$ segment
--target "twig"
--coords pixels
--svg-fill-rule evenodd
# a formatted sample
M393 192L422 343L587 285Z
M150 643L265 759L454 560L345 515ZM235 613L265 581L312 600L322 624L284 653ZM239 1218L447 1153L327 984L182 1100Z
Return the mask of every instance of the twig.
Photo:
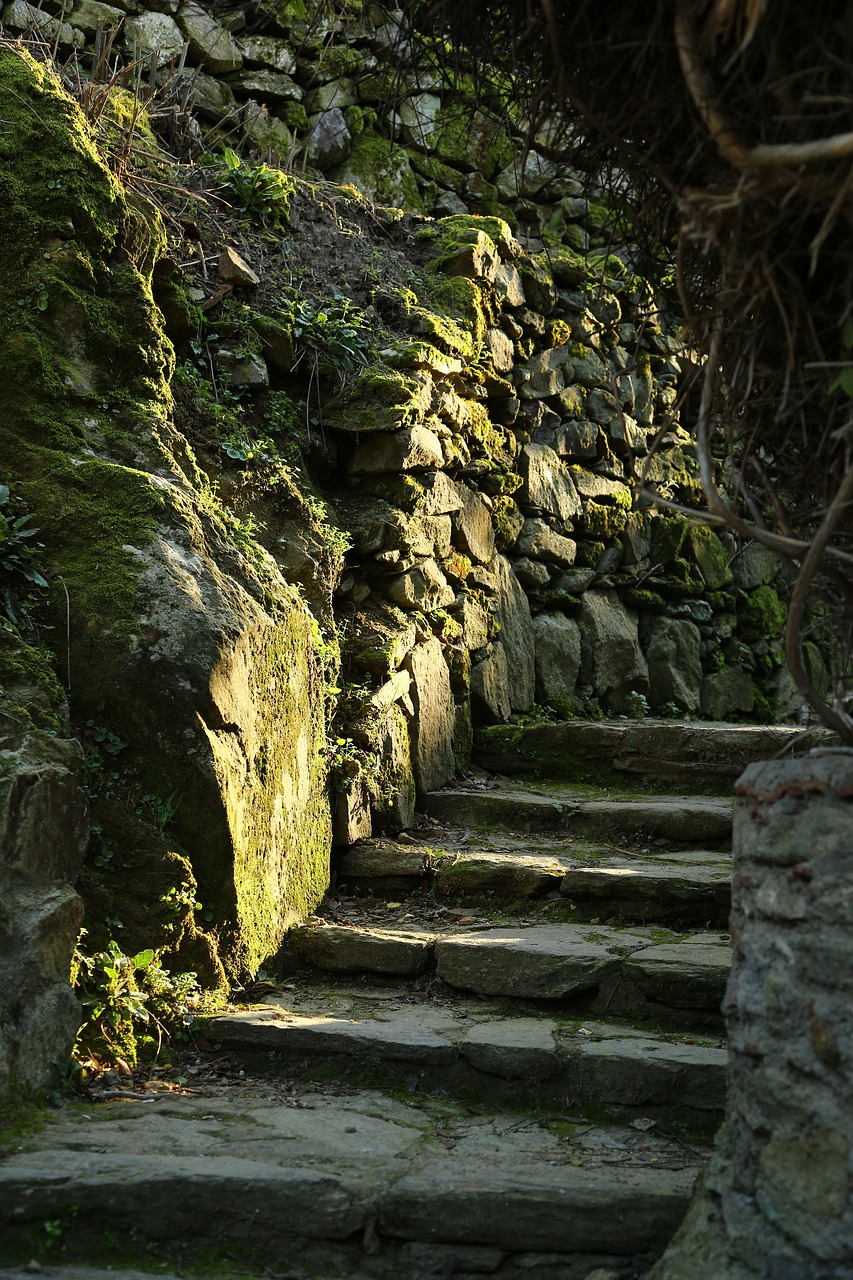
M800 573L789 601L785 640L786 661L797 686L805 695L807 700L824 722L832 727L845 742L853 743L853 719L841 708L831 708L817 691L806 669L803 653L801 628L810 588L835 530L853 493L853 465L850 466L801 565Z

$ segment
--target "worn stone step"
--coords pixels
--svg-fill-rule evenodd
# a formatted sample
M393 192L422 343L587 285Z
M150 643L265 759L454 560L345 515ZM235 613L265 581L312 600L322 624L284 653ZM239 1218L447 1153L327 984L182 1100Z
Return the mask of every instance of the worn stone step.
M640 799L590 799L582 792L569 786L551 785L548 789L509 785L492 784L480 787L452 787L426 795L424 807L430 817L450 826L474 828L504 827L519 832L561 832L575 837L601 841L616 837L641 843L656 839L682 845L725 845L731 842L733 801L695 796L651 797Z
M387 840L361 841L338 860L336 867L337 893L366 893L373 896L403 896L430 888L438 900L474 903L503 897L516 901L560 894L575 907L579 918L725 927L730 909L731 857L716 850L670 850L658 852L650 845L642 855L624 846L553 840L473 841L455 842L448 831L442 848L416 849Z
M282 1070L288 1073L302 1064L333 1064L335 1077L350 1079L368 1063L386 1068L389 1084L404 1084L416 1067L421 1081L457 1096L491 1100L494 1104L557 1105L570 1095L583 1107L648 1108L652 1114L708 1116L720 1114L724 1102L726 1053L719 1043L689 1041L616 1023L559 1019L522 1009L508 1016L505 1007L484 1005L484 1001L423 1002L401 991L396 999L371 999L371 992L362 988L355 994L315 991L307 997L270 996L262 1006L233 1011L210 1022L210 1033L221 1044L275 1053Z
M639 779L672 785L687 791L728 793L745 767L753 761L773 758L787 750L798 750L802 747L803 731L793 727L646 720L638 723L621 720L610 722L576 721L525 726L496 725L478 729L475 738L474 757L481 766L494 772L508 775L530 773L556 779L602 781ZM821 727L809 731L808 746L817 746L836 741L835 735Z
M580 998L617 1003L614 1012L630 1012L631 1016L665 1016L676 1025L690 1025L689 1014L695 1012L716 1025L730 966L729 940L703 933L679 938L667 931L637 927L618 929L589 924L493 926L476 924L461 931L447 929L428 934L419 929L386 935L380 930L330 924L320 924L293 930L283 958L292 967L307 963L326 971L356 973L392 973L402 977L431 969L448 986L480 995L563 1002Z
M235 1259L273 1272L303 1270L317 1277L416 1275L413 1259L450 1245L464 1253L467 1272L488 1269L499 1275L537 1267L542 1276L586 1275L596 1266L643 1267L660 1252L683 1216L703 1157L688 1145L658 1132L653 1121L638 1121L636 1127L583 1123L574 1118L468 1111L422 1095L405 1102L374 1090L346 1093L286 1091L254 1081L235 1096L212 1091L106 1102L63 1111L0 1163L0 1263L19 1265L38 1255L48 1221L59 1226L63 1266L105 1256L126 1259L126 1274L149 1269L130 1256L132 1248L165 1271L178 1255L183 1266L202 1255L210 1272L228 1276Z

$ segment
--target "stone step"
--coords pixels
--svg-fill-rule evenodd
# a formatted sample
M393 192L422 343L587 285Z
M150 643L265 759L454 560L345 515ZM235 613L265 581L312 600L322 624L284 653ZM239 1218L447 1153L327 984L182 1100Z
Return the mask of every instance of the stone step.
M395 930L328 924L298 927L290 933L283 959L291 970L307 964L328 972L390 974L405 977L429 971L453 988L486 996L566 1002L582 999L583 1007L640 1017L653 1017L678 1026L718 1025L730 961L729 939L703 933L678 937L668 931L636 927L619 930L602 926L565 924L498 926L476 923L462 931Z
M622 846L556 840L499 840L454 842L445 838L443 848L414 847L385 839L360 841L335 861L335 881L338 894L359 893L391 898L430 889L439 900L474 903L503 898L515 901L560 895L576 908L577 918L725 927L730 909L731 858L715 850L655 851L653 845L642 854Z
M649 797L640 799L590 799L587 792L565 785L529 786L492 783L465 787L450 787L427 795L423 804L428 816L448 826L481 829L501 826L518 832L564 833L573 837L601 841L614 837L642 844L652 838L678 845L731 845L733 800L688 796Z
M644 1269L671 1237L686 1208L703 1156L689 1144L658 1132L653 1120L637 1120L635 1127L588 1123L563 1111L553 1117L466 1110L421 1094L404 1101L377 1091L293 1091L252 1081L234 1099L234 1089L122 1099L61 1110L0 1165L0 1263L19 1266L40 1255L47 1221L61 1238L62 1266L108 1258L115 1274L205 1268L201 1274L305 1272L319 1278L416 1276L464 1267L464 1273L529 1274L560 1280L602 1268Z
M379 991L373 999L369 987L342 991L316 986L299 995L268 996L263 1005L234 1011L210 1021L209 1033L218 1043L271 1053L284 1073L331 1064L334 1079L357 1079L367 1063L381 1067L387 1087L411 1086L414 1071L420 1087L498 1105L559 1106L569 1096L580 1109L618 1108L619 1113L639 1109L654 1116L718 1120L724 1102L726 1053L719 1042L703 1038L686 1040L621 1023L556 1019L521 1005L509 1014L505 1005L469 1000L420 999L421 993Z
M498 725L479 729L475 735L474 759L487 770L509 775L530 773L556 779L599 781L641 779L678 786L681 790L728 793L745 767L753 761L772 758L789 750L803 749L803 730L791 727L651 720L599 722L579 721L521 726ZM810 747L837 742L835 735L823 728L811 728L806 745Z

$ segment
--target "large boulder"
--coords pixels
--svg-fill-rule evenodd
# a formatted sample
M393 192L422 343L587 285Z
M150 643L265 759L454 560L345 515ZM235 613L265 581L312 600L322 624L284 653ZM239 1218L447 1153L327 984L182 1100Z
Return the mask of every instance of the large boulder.
M621 710L626 695L633 692L645 695L649 694L649 678L647 662L640 648L636 615L628 611L614 591L588 591L582 596L579 623L582 645L581 673L584 680L611 710Z
M652 706L656 708L672 702L682 711L693 713L699 710L702 669L700 654L701 637L698 627L690 621L657 616L651 619L648 626L648 641L646 650Z
M433 637L416 646L406 657L405 666L412 678L412 696L415 714L412 724L412 765L417 788L420 793L426 793L446 784L454 778L456 766L453 744L455 720L455 708L451 690L449 670L439 641Z
M561 701L571 697L574 692L581 661L581 641L580 630L576 621L560 613L538 615L532 619L535 643L535 668L537 701L555 706Z
M40 653L0 633L0 683L4 691L0 703L0 1103L11 1088L42 1091L58 1085L57 1067L68 1061L81 1020L81 1011L69 982L71 961L83 916L83 903L73 887L81 867L88 837L87 801L80 784L83 758L79 743L69 738L64 697Z
M492 564L497 580L497 592L491 603L493 611L500 628L499 637L506 656L507 674L507 690L511 711L528 711L534 702L534 638L530 607L525 593L506 557L497 554Z
M130 867L115 884L129 945L162 942L149 898L181 880L197 889L212 926L208 942L233 975L254 972L279 946L289 924L312 909L327 887L330 816L326 787L323 655L316 622L269 555L250 538L234 543L226 514L212 498L171 418L169 383L174 358L151 295L151 272L166 239L158 215L139 201L131 208L89 138L87 122L45 67L16 52L0 52L4 116L14 115L3 160L8 182L7 217L20 232L0 244L0 309L17 319L0 341L0 452L9 462L7 479L31 509L45 547L43 570L52 585L48 605L61 645L60 669L70 671L73 722L92 722L128 743L122 762L139 793L159 801L163 824L140 831L132 810L113 805L103 819ZM37 255L49 302L43 313L17 307L20 281ZM44 186L45 171L62 183L58 193ZM38 118L26 105L38 96Z

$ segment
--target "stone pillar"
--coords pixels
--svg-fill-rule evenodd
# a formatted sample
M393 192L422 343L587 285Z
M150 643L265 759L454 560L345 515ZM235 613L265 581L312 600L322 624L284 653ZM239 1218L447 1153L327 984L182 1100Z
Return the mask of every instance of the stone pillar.
M853 1275L853 845L853 751L839 748L814 752L804 759L755 763L740 777L735 822L732 930L733 964L724 1007L729 1038L729 1089L725 1125L718 1138L718 1149L684 1224L648 1280L756 1280L849 1280Z

